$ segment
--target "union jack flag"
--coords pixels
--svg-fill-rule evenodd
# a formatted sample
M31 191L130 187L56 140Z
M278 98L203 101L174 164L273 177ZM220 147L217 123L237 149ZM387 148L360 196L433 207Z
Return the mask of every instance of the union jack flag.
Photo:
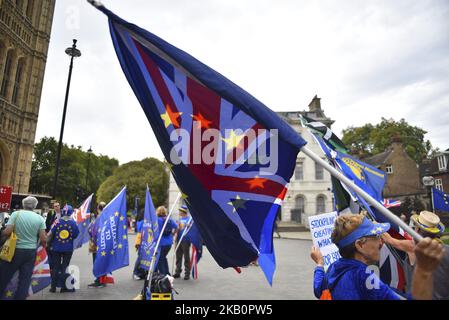
M78 228L80 232L78 236L74 241L73 246L74 244L74 249L78 249L84 244L88 242L90 238L88 231L90 216L90 208L93 195L92 193L82 204L79 208L74 210L72 217L77 224Z
M276 215L287 190L286 186L294 171L298 152L306 143L298 133L272 111L245 91L209 67L151 33L123 20L101 5L96 6L109 17L110 31L115 49L123 70L151 125L161 148L192 215L211 254L222 268L244 266L258 258L262 269L271 285L275 268L275 261L272 242L272 232ZM268 131L275 128L278 132Z
M49 266L47 253L45 249L41 246L39 246L36 253L36 257L30 286L29 291L29 296L33 295L47 287L51 284L50 268ZM18 284L18 277L19 273L16 272L8 285L4 295L3 299L8 300L12 300Z
M385 208L397 207L401 206L401 201L397 200L389 199L383 199L383 201L382 203Z

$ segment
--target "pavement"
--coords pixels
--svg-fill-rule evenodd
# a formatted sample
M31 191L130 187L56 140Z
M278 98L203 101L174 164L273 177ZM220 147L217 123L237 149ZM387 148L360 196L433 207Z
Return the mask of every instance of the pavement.
M198 265L198 280L175 279L174 286L178 294L175 294L175 300L291 300L314 299L313 292L313 276L314 264L310 258L310 233L304 232L281 232L281 238L274 237L274 245L276 257L276 268L272 287L267 281L261 269L256 266L243 267L240 274L231 268L221 269L204 246L203 256ZM50 293L48 288L28 298L32 300L131 300L142 290L143 280L137 281L132 279L132 271L137 254L134 249L135 234L129 234L130 262L129 266L112 272L116 283L103 288L88 288L87 285L93 281L92 266L92 256L88 253L87 244L74 252L71 263L72 268L79 273L80 287L73 293ZM173 248L169 253L168 258L170 269L172 271L173 257Z

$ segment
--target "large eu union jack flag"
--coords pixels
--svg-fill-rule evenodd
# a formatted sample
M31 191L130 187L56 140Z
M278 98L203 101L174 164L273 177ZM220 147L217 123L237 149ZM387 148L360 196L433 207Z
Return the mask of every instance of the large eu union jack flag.
M123 20L101 5L96 6L108 16L111 35L117 55L123 70L150 123L178 186L181 190L191 213L209 251L222 268L244 266L257 259L270 283L275 269L272 234L275 217L286 193L286 186L294 171L298 151L307 143L292 128L272 111L245 91L220 74L181 50L173 46L155 35ZM262 67L260 76L264 76Z

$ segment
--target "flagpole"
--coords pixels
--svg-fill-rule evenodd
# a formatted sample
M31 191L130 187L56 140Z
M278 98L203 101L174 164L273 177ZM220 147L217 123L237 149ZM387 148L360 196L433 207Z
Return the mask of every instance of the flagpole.
M418 242L424 238L416 232L403 221L386 208L380 203L373 198L356 184L314 153L305 146L300 149L303 152L313 160L325 168L332 175L344 183L362 197L370 204L378 210L386 219L395 224L399 226L403 229L408 233Z
M155 266L155 262L157 253L163 233L166 227L175 207L181 196L181 193L179 192L177 197L169 212L162 228L159 235L152 257L148 274L147 279L144 285L143 294L145 294L145 287L149 284L151 290L151 282L153 274L153 270Z
M173 274L174 272L174 267L176 252L179 247L180 244L185 235L190 229L191 228L187 229L187 226L191 223L192 219L192 217L190 217L190 219L186 225L180 238L176 245L172 261L172 267L171 269Z

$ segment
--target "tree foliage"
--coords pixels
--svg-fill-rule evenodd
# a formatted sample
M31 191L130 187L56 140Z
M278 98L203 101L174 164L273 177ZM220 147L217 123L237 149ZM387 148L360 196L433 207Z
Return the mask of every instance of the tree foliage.
M139 204L140 209L144 206L145 198L145 190L148 183L153 201L155 207L166 204L169 180L169 175L166 170L164 163L154 158L146 158L140 161L133 161L122 165L115 170L114 174L105 180L98 189L97 196L97 200L108 202L126 185L127 187L127 209L134 208L134 199L136 196L140 199Z
M381 122L374 126L370 123L360 127L350 127L344 130L342 141L353 155L366 156L371 156L383 152L391 145L393 137L400 137L407 153L415 162L419 163L433 152L431 144L429 140L425 140L424 136L427 132L420 128L409 124L403 119L396 121L389 119L382 118Z
M76 147L63 144L61 155L56 199L62 203L69 203L76 207L91 193L96 192L102 182L108 177L112 175L114 171L119 165L118 160L102 155L97 155L82 150L81 146ZM40 194L52 194L56 161L57 145L57 141L52 137L43 137L34 147L30 186L30 192Z

